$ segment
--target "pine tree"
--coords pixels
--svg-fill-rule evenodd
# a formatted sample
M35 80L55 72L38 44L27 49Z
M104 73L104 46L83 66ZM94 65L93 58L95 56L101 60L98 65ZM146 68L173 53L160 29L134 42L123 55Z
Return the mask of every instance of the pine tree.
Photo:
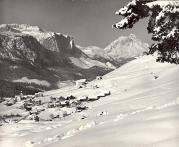
M170 1L148 0L133 0L124 7L117 11L116 14L119 15L123 16L123 19L119 22L113 25L114 28L123 29L132 28L136 22L137 22L141 19L148 17L149 17L148 28L147 26L148 33L152 33L152 39L155 43L149 48L149 50L148 54L152 54L156 52L158 53L158 56L157 61L164 62L168 62L172 63L179 64L179 1L175 1L171 0Z

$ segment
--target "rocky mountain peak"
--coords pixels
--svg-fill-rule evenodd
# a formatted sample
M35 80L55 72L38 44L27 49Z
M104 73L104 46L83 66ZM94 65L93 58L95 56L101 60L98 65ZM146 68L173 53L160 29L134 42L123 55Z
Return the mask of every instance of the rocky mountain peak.
M148 44L144 43L140 40L133 34L128 35L130 36L122 36L120 37L116 40L110 44L104 49L107 54L112 58L116 60L122 58L130 58L142 55L142 54L148 50Z
M32 26L27 24L3 24L1 25L0 26L0 32L3 33L7 33L12 36L19 35L27 36L25 35L33 36L42 46L48 50L54 51L57 52L65 52L67 48L68 49L73 49L75 48L75 44L73 38L67 35L62 34L60 33L50 32L40 28L41 27L36 26Z

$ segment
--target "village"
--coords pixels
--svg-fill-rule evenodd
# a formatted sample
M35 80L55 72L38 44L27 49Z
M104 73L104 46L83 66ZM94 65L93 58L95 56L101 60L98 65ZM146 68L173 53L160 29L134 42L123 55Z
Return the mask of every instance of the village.
M32 120L37 122L40 121L51 121L57 119L62 119L72 114L72 113L76 113L81 112L88 109L86 105L87 103L95 101L100 99L101 98L111 95L111 94L110 90L101 90L99 86L96 84L91 85L89 81L86 79L81 79L76 81L75 82L75 86L72 88L78 89L76 90L85 89L90 90L90 93L87 95L76 96L73 92L66 94L65 96L60 94L60 93L54 96L52 96L44 95L44 92L40 92L36 93L33 95L24 95L22 91L21 91L19 95L18 95L13 98L4 98L4 101L0 102L5 106L3 107L13 107L14 111L9 112L2 114L0 114L2 126L3 123L16 123L23 120ZM102 80L102 76L97 76L95 82ZM84 119L83 117L80 119Z

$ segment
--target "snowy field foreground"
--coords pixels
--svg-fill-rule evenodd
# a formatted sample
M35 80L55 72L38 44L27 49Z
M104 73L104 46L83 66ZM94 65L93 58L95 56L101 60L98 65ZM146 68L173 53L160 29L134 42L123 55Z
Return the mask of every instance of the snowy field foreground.
M73 114L61 120L51 121L44 121L36 122L23 120L15 124L7 124L0 127L0 147L31 147L35 146L52 147L179 147L179 75L179 66L173 64L163 63L156 63L154 57L150 56L144 56L130 62L110 73L104 76L102 80L92 81L89 85L97 84L100 90L110 90L111 95L86 104L89 108L88 110ZM88 88L76 89L72 87L45 92L45 99L52 95L53 96L63 95L70 93L78 97L86 95L93 92L95 90ZM7 108L1 108L1 111L8 111ZM81 117L86 119L78 119Z

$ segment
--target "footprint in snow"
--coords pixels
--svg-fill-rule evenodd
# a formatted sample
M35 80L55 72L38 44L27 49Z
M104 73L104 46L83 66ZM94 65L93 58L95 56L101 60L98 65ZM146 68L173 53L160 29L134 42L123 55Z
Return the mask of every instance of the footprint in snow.
M91 121L91 122L86 123L88 124L82 125L78 128L70 130L66 133L65 134L61 139L65 139L73 136L77 133L79 132L93 127L96 126L96 122L95 121Z
M27 141L26 143L25 141L25 146L28 147L33 147L34 146L34 142L32 141Z
M112 121L116 122L123 119L129 115L127 114L121 114L117 115L115 119Z

